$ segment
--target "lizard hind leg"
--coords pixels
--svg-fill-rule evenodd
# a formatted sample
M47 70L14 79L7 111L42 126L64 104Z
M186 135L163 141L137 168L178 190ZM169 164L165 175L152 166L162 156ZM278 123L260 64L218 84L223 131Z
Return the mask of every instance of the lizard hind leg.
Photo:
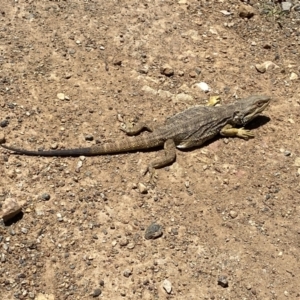
M165 141L164 146L164 155L151 162L147 169L148 172L149 170L150 176L150 180L152 183L155 178L155 169L163 167L170 164L175 161L176 157L176 147L174 141L171 139L169 139Z

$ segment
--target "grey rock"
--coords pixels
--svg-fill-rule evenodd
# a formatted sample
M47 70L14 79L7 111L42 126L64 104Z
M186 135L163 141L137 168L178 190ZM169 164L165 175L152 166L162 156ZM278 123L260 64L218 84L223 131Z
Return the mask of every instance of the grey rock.
M162 230L162 226L158 224L154 223L152 223L146 230L145 235L145 239L149 240L150 239L155 239L161 236L162 236L163 232Z
M4 120L0 122L0 127L4 128L4 127L8 126L9 122L8 120Z
M8 120L4 120L0 122L0 125L2 128L7 126L9 124Z
M218 279L218 285L219 285L224 288L227 288L229 284L228 285L228 281L227 276L223 275L220 275Z
M124 276L128 278L132 273L132 271L128 269L126 269L123 273Z
M47 193L43 193L41 196L42 200L46 201L50 200L50 194Z
M102 291L98 288L94 290L92 294L92 297L96 298L97 297L101 295Z
M292 7L292 3L290 2L283 2L281 3L282 9L282 11L286 12L290 11L291 7Z

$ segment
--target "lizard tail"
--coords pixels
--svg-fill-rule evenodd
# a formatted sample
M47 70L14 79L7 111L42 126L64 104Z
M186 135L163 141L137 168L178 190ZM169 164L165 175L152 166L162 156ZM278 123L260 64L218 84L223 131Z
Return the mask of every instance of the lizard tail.
M77 156L84 155L86 156L91 155L95 155L93 154L88 154L91 152L91 148L83 148L73 149L53 150L45 150L37 151L31 150L19 149L14 147L8 146L1 144L1 148L2 147L8 150L13 151L17 154L22 154L30 156Z
M87 148L68 149L54 150L45 150L38 151L21 149L1 144L2 147L6 149L14 152L17 154L22 154L30 156L58 156L62 157L71 156L92 156L110 154L114 154L127 152L144 149L151 148L162 145L163 141L159 139L150 139L141 137L130 140L125 139L125 140L121 142L110 143L106 144L96 144L91 147Z

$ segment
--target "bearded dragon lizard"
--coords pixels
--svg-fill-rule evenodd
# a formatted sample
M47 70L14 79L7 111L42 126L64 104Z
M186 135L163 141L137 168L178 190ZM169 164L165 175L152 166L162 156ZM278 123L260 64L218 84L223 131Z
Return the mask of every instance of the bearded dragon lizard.
M176 157L176 147L180 149L185 149L200 146L205 142L219 134L228 137L237 137L247 139L254 136L252 132L243 127L260 114L269 105L270 97L263 95L254 95L223 106L194 106L166 119L164 124L154 129L150 126L144 123L139 123L130 129L121 129L129 135L135 135L140 133L144 128L151 132L147 135L128 138L124 140L106 144L97 144L87 148L67 149L44 151L34 151L17 148L0 144L4 148L13 151L17 154L21 154L35 156L91 156L121 153L164 146L164 155L150 163L147 170L151 173L156 169L172 163Z

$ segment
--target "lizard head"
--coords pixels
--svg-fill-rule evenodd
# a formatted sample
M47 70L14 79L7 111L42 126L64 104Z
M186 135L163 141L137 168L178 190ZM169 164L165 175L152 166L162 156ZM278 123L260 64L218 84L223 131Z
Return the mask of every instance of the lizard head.
M244 126L260 114L268 106L270 102L270 98L269 96L261 95L254 95L239 101L237 104L238 109L234 112L233 121L236 125L239 125Z

